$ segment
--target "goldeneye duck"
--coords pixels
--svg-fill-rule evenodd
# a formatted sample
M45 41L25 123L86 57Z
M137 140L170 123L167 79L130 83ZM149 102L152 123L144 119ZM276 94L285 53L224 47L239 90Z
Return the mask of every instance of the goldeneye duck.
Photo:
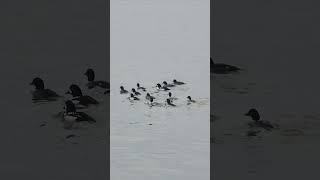
M71 86L70 84L69 90L71 90L66 93L67 94L71 94L74 98L71 100L78 101L78 104L82 105L87 106L91 104L95 104L93 105L99 104L99 102L93 98L87 95L83 95L81 90L80 87L74 84L72 84Z
M129 91L125 90L123 86L120 86L120 94L127 94L128 92Z
M173 81L174 86L175 85L182 85L186 83L178 81L175 79Z
M45 89L44 82L41 78L37 77L33 79L33 81L29 84L35 86L35 90L32 94L33 96L32 100L44 100L53 101L57 100L58 97L60 97L57 93L49 89Z
M146 100L154 99L153 95L152 97L148 92L146 95Z
M267 130L270 130L274 128L274 127L270 122L266 121L264 121L260 120L260 116L257 110L253 108L251 109L244 115L247 116L251 117L254 122L251 122L247 124L251 127L259 127L263 128Z
M95 81L95 74L93 69L87 69L87 70L84 75L86 75L89 82L88 81L87 86L90 90L91 89L97 86L105 89L110 89L110 83L105 81Z
M175 103L174 105L170 99L166 99L167 104L171 106L176 106Z
M177 100L177 98L176 97L172 97L172 93L170 91L168 94L169 98L167 99L173 100Z
M161 89L166 91L170 90L170 89L166 87L162 87L158 82L157 87L157 89L161 90Z
M165 81L163 81L164 88L165 87L174 87L176 85L172 84L169 84Z
M77 112L76 109L75 105L71 100L67 100L65 103L65 112L63 114L63 120L68 123L70 123L86 121L90 123L94 123L97 121L84 112ZM73 125L71 124L70 124L71 126Z
M134 93L134 95L141 95L141 93L137 92L133 87L132 89L132 93Z
M218 74L225 74L229 73L236 72L240 71L241 69L235 66L225 64L221 63L214 63L214 62L210 56L210 72Z
M134 96L135 95L131 93L129 99L130 100L141 100L139 98Z
M191 98L191 96L187 96L188 102L189 103L195 103L196 101Z
M147 91L146 90L146 88L142 87L141 87L139 83L137 83L137 90Z

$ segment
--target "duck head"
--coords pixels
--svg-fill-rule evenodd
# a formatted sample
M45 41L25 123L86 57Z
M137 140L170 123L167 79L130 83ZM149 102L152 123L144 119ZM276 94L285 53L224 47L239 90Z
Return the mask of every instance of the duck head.
M245 115L246 116L248 116L252 118L252 120L256 121L260 120L260 116L257 110L253 108L249 110Z
M192 101L191 96L187 96L188 100L190 100L191 102L191 99Z
M168 95L169 95L170 98L172 95L172 93L170 91Z
M65 108L67 113L72 112L76 112L76 108L74 103L70 100L67 100L65 103Z
M34 78L32 82L31 81L30 85L34 85L36 89L40 90L44 89L44 83L42 79L38 77Z
M79 86L78 86L74 84L72 84L72 86L71 84L69 88L70 92L69 90L66 94L70 94L74 97L76 97L83 96L82 92Z
M95 77L95 74L93 69L87 69L87 71L85 73L86 77L87 75L88 81L94 81Z

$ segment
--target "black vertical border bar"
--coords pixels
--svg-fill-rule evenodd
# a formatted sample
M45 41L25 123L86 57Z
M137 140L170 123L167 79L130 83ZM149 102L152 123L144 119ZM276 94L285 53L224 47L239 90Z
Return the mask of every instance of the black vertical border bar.
M215 48L214 37L215 36L214 29L214 6L215 0L210 0L210 56L211 58L213 56L215 52ZM210 179L212 180L214 179L213 176L213 158L213 142L212 144L210 140ZM213 89L210 88L210 100L211 102L211 98L213 97ZM211 140L212 134L211 123L211 119L210 121L210 138ZM211 78L211 74L209 72L210 76L210 86L211 88L211 84L213 83ZM210 115L212 114L211 109L210 107ZM208 63L210 66L209 61L210 58L208 58Z

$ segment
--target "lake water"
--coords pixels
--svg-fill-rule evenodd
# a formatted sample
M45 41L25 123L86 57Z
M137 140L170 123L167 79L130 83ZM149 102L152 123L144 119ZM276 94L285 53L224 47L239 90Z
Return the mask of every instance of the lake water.
M111 172L111 179L115 180L138 179L170 179L174 180L183 179L209 179L210 147L209 143L210 129L209 123L210 99L209 81L210 82L208 58L210 54L209 21L209 1L205 0L198 1L180 0L171 1L167 0L161 1L154 0L120 1L112 0L111 5L111 105L111 118L110 122L111 130L110 144L111 150L110 158ZM140 101L132 103L127 99L128 95L119 95L119 88L122 84L128 91L138 83L147 88L147 92L156 97L155 101L163 105L167 96L167 92L155 92L155 85L163 81L172 82L173 78L187 83L181 86L172 88L171 93L178 98L174 103L177 107L160 106L149 107L145 102L145 92L143 92ZM189 95L198 102L188 105L186 98Z
M216 61L236 65L246 70L236 75L211 75L211 111L217 118L211 125L214 142L211 146L212 156L212 175L214 179L257 179L261 180L274 179L318 179L317 165L320 159L318 153L320 149L319 143L320 127L319 101L317 97L320 87L316 79L319 75L319 54L317 48L320 41L318 34L308 32L316 32L320 26L311 22L312 18L319 18L320 14L312 6L312 2L290 1L285 0L277 1L241 1L230 0L226 1L216 1L214 24L214 38L212 52L216 57ZM246 124L249 120L244 114L251 108L257 108L261 114L261 118L280 125L280 129L264 133L256 137L245 137L248 128Z

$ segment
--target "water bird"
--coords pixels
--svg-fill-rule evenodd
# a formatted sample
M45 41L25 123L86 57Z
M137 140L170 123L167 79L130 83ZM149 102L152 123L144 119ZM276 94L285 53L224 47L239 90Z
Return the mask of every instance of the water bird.
M110 89L110 83L105 81L95 81L95 73L93 69L89 68L89 70L88 68L84 75L87 76L88 84L87 82L87 86L90 90L91 89L98 86L99 87L106 89Z
M37 77L33 79L33 81L29 84L35 86L35 92L34 90L32 94L33 96L32 100L45 100L52 101L57 100L58 97L60 97L57 93L49 89L45 89L44 81L41 78Z
M94 123L97 121L84 112L77 112L76 109L75 105L71 100L67 100L65 103L65 112L63 114L63 120L68 123L81 122L85 121L90 123ZM72 124L71 125L72 127Z
M141 84L137 83L137 90L147 91L146 90L146 88L145 88L139 85Z
M235 66L230 65L221 63L214 63L214 62L210 56L210 71L211 73L222 74L226 74L240 71L241 69Z
M274 128L274 126L268 121L264 121L260 120L260 116L257 110L253 108L249 110L245 115L246 116L248 116L252 118L253 122L248 123L249 126L252 127L259 127L263 128L267 130L270 130Z
M191 96L187 96L188 102L189 103L195 103L196 101L191 98Z
M123 86L120 86L120 94L127 94L128 92L129 91L125 90Z
M175 85L182 85L186 83L178 81L175 79L173 81L174 86Z
M176 105L172 103L170 99L166 99L167 104L171 106L176 106Z
M158 91L159 90L163 89L162 90L166 91L170 90L170 89L166 87L162 87L158 82L157 87Z
M130 100L141 100L139 98L134 96L135 95L131 93L130 95L131 96L127 98Z
M150 93L147 93L146 96L146 100L155 99L155 97L151 96Z
M137 92L133 87L132 89L132 93L134 93L134 95L141 95L141 93Z
M172 98L172 93L170 91L168 94L169 97L167 98L170 99L172 101L173 100L177 100L179 98L173 97Z
M174 87L176 85L172 84L169 84L165 81L163 81L163 86L166 87Z
M79 105L87 106L91 104L95 104L93 105L99 104L99 102L93 98L87 95L83 95L81 90L80 87L74 84L73 84L69 86L69 90L71 90L65 93L67 94L71 94L74 98L71 100L77 101Z

